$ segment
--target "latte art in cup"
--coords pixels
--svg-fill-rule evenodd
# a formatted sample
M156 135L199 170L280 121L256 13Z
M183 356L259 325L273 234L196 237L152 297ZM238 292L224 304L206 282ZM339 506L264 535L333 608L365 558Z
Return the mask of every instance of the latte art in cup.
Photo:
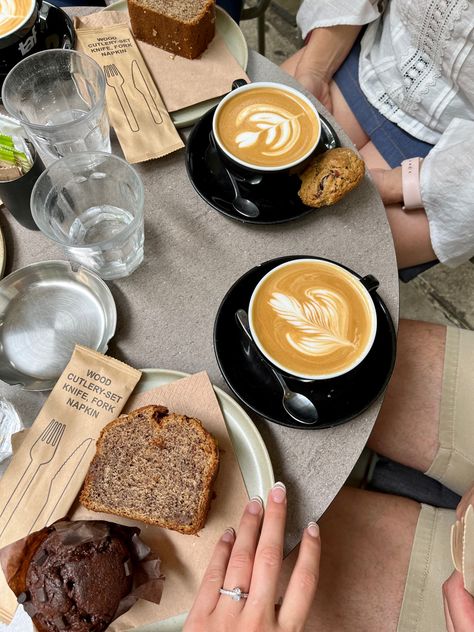
M32 14L35 8L35 0L0 0L0 38L4 37L15 31L25 23Z
M372 346L376 329L376 314L374 305L369 293L356 276L338 265L324 260L301 259L292 261L277 267L266 275L257 286L252 296L249 310L251 331L257 344L267 358L278 367L292 376L310 379L322 379L342 375L360 363Z
M298 163L310 154L318 143L320 132L320 125L317 113L312 105L304 96L276 84L258 83L244 86L229 94L217 109L214 124L214 134L219 145L232 158L247 166L268 169L284 168Z

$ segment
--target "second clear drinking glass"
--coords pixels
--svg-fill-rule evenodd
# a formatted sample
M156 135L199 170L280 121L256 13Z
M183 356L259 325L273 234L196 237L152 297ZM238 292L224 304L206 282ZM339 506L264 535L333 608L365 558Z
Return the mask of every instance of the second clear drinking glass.
M5 79L2 90L3 103L8 112L22 123L47 163L58 158L74 152L87 151L111 151L109 123L105 105L105 76L99 65L87 55L70 50L51 49L28 56L11 70Z
M43 234L63 246L69 259L90 268L105 280L125 277L132 273L142 262L144 254L144 193L142 181L133 167L119 157L102 152L88 153L71 154L53 163L38 179L32 193L31 200L32 215Z

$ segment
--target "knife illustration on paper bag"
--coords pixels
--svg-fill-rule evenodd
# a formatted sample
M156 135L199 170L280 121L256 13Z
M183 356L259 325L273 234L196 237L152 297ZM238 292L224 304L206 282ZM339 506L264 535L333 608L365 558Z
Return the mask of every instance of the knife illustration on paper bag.
M53 522L53 516L55 509L66 492L71 481L75 475L93 440L92 438L87 438L78 445L58 468L56 472L51 479L43 504L38 512L34 517L30 528L28 534ZM55 519L62 516L54 516Z
M157 106L154 96L153 96L140 68L136 60L133 60L131 67L132 80L136 90L142 95L147 105L151 115L156 125L162 124L163 120Z

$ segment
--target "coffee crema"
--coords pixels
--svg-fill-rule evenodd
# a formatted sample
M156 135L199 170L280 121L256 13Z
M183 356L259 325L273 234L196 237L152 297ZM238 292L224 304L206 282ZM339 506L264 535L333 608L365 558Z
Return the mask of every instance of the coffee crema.
M253 294L251 308L251 326L255 339L267 357L286 372L300 377L325 378L348 371L363 358L372 344L375 330L376 316L372 300L363 286L352 274L330 262L311 260L303 260L284 264L268 274Z
M226 101L217 115L216 127L221 145L233 156L242 161L256 166L269 167L279 167L291 164L303 157L314 148L319 136L319 122L313 109L302 99L291 92L271 87L256 87L251 89L240 91Z
M13 32L25 23L32 14L35 7L35 0L0 0L0 38L8 35Z

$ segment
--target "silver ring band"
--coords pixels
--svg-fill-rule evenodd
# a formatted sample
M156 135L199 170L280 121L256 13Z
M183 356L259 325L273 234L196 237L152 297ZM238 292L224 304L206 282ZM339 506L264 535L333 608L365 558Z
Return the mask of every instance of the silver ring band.
M219 589L219 593L230 597L234 600L236 601L240 601L242 599L247 599L249 595L249 594L242 591L239 587L235 587L234 589L230 590L222 588Z

